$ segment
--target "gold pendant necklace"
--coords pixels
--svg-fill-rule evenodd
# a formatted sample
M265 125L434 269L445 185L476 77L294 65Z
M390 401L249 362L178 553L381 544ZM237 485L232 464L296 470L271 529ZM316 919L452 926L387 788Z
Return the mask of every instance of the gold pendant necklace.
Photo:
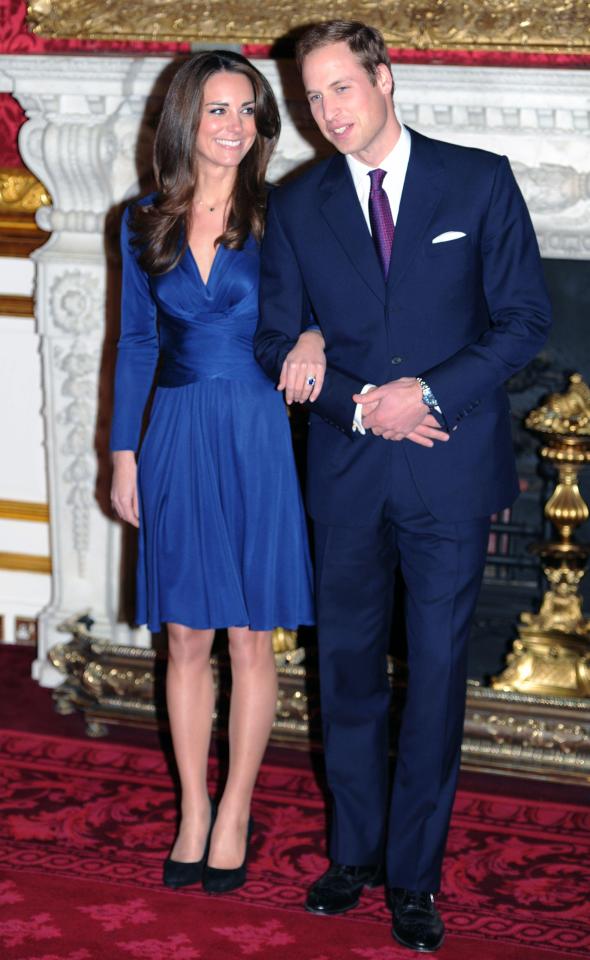
M204 200L197 200L196 202L198 206L205 207L209 213L213 213L220 206L220 202L216 202L216 203L212 205ZM228 199L224 203L224 207L227 205Z

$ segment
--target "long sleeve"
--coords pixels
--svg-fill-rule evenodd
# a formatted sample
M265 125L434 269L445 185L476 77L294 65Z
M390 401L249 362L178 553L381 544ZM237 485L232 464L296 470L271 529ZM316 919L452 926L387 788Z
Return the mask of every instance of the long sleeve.
M269 198L266 228L262 247L260 301L260 317L254 341L256 357L270 378L278 381L284 359L295 344L301 332L309 329L310 305L296 257L279 219L273 194ZM365 380L354 378L328 364L322 392L313 406L314 412L331 424L352 436L355 406L351 396L362 389Z
M157 322L157 309L150 290L148 276L139 266L135 252L130 242L129 219L129 207L123 217L121 232L122 272L121 327L115 376L114 409L110 444L111 450L138 450L143 415L153 382L159 352Z
M481 242L482 273L484 293L490 316L490 327L479 339L438 365L423 372L422 376L434 393L449 424L460 420L489 393L526 365L542 347L547 337L551 321L551 309L545 288L538 246L528 211L507 160L504 156L499 162L491 194Z

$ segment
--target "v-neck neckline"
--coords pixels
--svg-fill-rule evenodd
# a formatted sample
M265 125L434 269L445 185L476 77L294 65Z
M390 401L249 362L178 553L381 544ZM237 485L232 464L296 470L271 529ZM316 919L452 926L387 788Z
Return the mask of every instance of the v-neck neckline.
M189 252L197 274L204 288L208 290L209 286L216 263L218 259L218 255L223 245L219 243L216 247L213 260L212 261L206 281L204 280L199 267L198 262L190 245L187 242L187 248Z

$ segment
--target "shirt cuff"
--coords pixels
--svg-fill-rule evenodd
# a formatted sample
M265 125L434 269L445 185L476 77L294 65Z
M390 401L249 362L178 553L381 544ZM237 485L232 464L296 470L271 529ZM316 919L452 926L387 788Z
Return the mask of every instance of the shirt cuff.
M363 404L356 404L352 428L353 432L357 432L363 435L367 434L362 422ZM365 384L360 392L363 395L375 388L376 385L369 383Z

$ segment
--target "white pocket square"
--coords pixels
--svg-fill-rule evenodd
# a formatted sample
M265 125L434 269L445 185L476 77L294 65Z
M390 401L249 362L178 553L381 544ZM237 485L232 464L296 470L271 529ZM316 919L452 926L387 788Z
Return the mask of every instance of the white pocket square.
M435 237L432 241L433 244L445 242L455 240L466 236L465 232L455 231L447 231Z

